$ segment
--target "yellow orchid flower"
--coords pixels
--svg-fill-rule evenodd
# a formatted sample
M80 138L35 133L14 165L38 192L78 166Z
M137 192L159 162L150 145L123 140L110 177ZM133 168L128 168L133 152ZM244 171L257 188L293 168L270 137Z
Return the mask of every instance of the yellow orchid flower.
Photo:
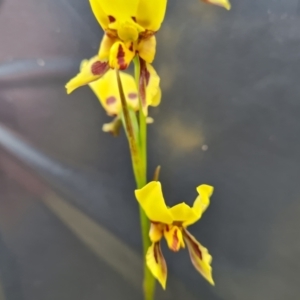
M150 64L154 59L156 48L156 40L154 35L160 27L165 15L167 0L125 0L90 0L90 5L95 16L105 33L101 43L98 55L89 60L78 74L66 84L67 93L69 94L79 87L100 79L110 68L123 70L127 68L135 55L138 55L140 62L140 75L139 88L144 114L147 115L147 103L154 101L155 95L151 95L151 89L146 89L150 79L148 76L156 72Z
M224 8L228 10L232 9L231 8L231 5L229 1L227 0L200 0L203 2L210 4L216 5Z
M167 0L113 0L90 0L90 4L93 12L100 25L103 29L105 33L100 46L99 55L99 60L108 60L111 68L115 68L123 70L127 68L136 53L144 60L149 63L153 61L156 49L156 40L154 35L159 29L164 18L167 4Z
M95 94L103 107L109 116L117 116L111 123L104 124L103 131L112 133L117 136L120 125L120 118L122 107L115 70L109 69L101 78L88 84ZM149 64L147 64L147 70L149 70L148 79L145 89L146 97L147 101L146 106L155 106L159 105L161 98L161 91L159 85L160 79L153 67ZM134 111L138 111L139 107L138 90L133 76L121 71L120 76L126 99L129 108ZM82 74L86 68L95 58L90 59L92 60L83 60L80 67L81 71L79 74ZM146 119L150 123L154 121L150 118Z
M155 34L159 29L164 18L167 4L167 0L113 0L90 0L90 5L95 16L105 33L102 40L97 58L97 61L103 62L107 62L110 68L123 70L127 68L135 55L138 55L140 62L140 76L139 87L143 110L144 114L147 115L147 103L153 99L153 95L149 95L146 88L149 79L148 74L152 72L153 67L150 64L154 59L156 51L156 41ZM146 100L149 96L151 100Z
M167 268L166 263L161 251L160 245L160 241L164 235L170 249L176 252L187 245L192 263L198 272L210 283L214 285L211 264L212 258L207 249L200 244L187 230L187 226L191 225L200 219L210 202L210 197L213 192L213 187L208 185L201 185L197 187L198 196L195 201L192 208L185 203L178 204L170 208L166 206L162 192L161 183L157 181L152 181L142 188L135 191L135 195L138 201L151 223L149 235L152 244L149 248L146 255L146 263L153 275L160 283L165 290L166 285L167 275Z

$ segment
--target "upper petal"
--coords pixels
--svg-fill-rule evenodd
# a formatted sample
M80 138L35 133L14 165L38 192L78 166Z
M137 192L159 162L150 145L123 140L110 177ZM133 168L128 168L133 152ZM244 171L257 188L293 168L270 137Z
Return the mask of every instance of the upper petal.
M184 203L180 203L174 206L169 209L171 213L174 220L176 221L183 222L183 226L186 222L188 222L197 218L197 216L192 208L185 203L183 202Z
M73 91L79 87L87 84L96 80L100 78L109 70L109 66L107 61L105 60L100 60L98 56L96 56L88 60L84 60L81 66L81 69L79 73L67 83L65 87L66 87L67 93L69 94Z
M109 20L109 19L108 15L105 14L100 4L100 0L90 0L90 2L91 8L95 16L95 17L101 26L104 30L107 28L108 28Z
M206 210L210 203L210 198L213 193L214 189L212 186L204 184L197 186L197 191L199 194L194 203L193 208L194 209L196 213L202 212L202 213Z
M167 207L164 200L162 192L161 183L157 181L152 181L140 189L135 190L135 195L139 203L149 219L154 222L158 222L166 224L172 224L173 220L172 216Z
M202 0L203 2L215 5L220 6L228 10L230 10L231 9L231 5L229 1L230 0Z
M183 232L183 236L188 248L191 260L193 264L196 269L210 284L214 285L214 282L212 276L212 268L211 266L212 258L207 249L200 244L188 231L184 229Z
M139 3L136 15L136 19L139 24L147 30L156 31L159 29L164 18L167 4L167 0L140 0Z
M194 223L199 220L203 212L205 211L209 204L210 200L210 196L212 195L213 191L213 187L208 185L201 185L196 188L199 194L199 195L196 199L193 205L193 207L191 207L185 203L180 203L170 208L169 210L171 213L174 220L177 221L181 222L184 227L188 226Z
M200 219L202 215L210 204L210 196L212 195L214 188L211 186L203 184L197 187L197 191L199 195L194 202L192 209L193 213L194 214L191 214L189 219L185 220L187 221L183 223L183 226L188 226L194 223Z
M154 277L159 281L162 286L163 290L164 289L166 288L167 272L167 266L165 260L161 251L160 244L158 243L153 243L148 249L146 256L146 262L147 266L150 270Z
M140 0L125 0L127 1L121 0L99 0L96 2L98 2L102 9L105 14L112 17L118 21L123 21L132 20L132 17L135 17L138 6Z

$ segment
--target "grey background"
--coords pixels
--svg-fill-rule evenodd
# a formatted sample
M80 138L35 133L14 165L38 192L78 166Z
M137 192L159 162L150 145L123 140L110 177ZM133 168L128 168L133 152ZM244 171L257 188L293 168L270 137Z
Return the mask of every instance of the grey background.
M149 127L149 178L157 164L162 164L161 182L169 205L183 201L192 203L196 195L195 187L202 182L216 186L211 205L201 220L190 230L212 253L216 287L211 287L193 270L186 251L174 254L164 248L171 279L167 294L159 292L157 299L294 300L300 297L299 186L300 161L299 124L300 33L299 2L295 0L232 0L231 12L200 3L196 0L170 0L165 21L158 35L158 46L155 66L162 79L163 98L160 107L150 110L155 123ZM64 88L65 82L76 73L81 59L94 56L103 33L89 9L88 0L1 0L0 5L0 162L0 300L63 299L142 299L140 291L140 256L141 246L137 206L132 194L134 186L126 139L123 135L116 139L101 131L102 124L110 121L89 88L84 87L67 97ZM84 237L97 235L104 237L96 246ZM53 210L53 203L67 203L66 209ZM74 207L82 214L78 220L71 213ZM87 230L81 235L76 231L83 227ZM105 245L111 245L114 251L106 251ZM112 261L122 261L116 268ZM84 223L85 217L95 223ZM108 239L111 234L117 244Z

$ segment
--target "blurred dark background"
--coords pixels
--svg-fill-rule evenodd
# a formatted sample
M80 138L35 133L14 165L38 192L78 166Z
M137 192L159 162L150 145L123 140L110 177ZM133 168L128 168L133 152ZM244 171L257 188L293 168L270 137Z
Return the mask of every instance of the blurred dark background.
M216 287L211 287L194 271L186 251L175 254L163 249L169 268L168 292L163 293L159 286L157 299L262 300L294 300L300 297L299 274L300 155L299 131L300 127L300 39L299 0L232 0L231 12L191 0L169 0L166 19L158 35L158 46L155 66L161 77L163 96L161 105L150 112L155 121L149 128L149 178L158 164L162 165L161 182L169 205L183 201L191 204L196 196L195 187L203 182L216 186L211 205L201 220L190 231L209 249L214 259L213 264ZM134 183L125 136L114 138L100 130L109 119L89 88L83 87L69 96L65 94L64 83L77 72L80 60L93 56L97 51L103 33L93 16L87 0L1 0L0 5L0 291L0 300L48 300L141 299L141 244L137 205L133 195Z

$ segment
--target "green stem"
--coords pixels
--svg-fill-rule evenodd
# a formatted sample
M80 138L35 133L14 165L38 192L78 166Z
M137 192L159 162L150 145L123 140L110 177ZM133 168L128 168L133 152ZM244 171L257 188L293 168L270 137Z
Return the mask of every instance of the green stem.
M123 114L122 118L129 144L132 162L133 170L137 188L141 188L147 183L146 168L147 164L146 149L146 118L142 111L141 102L140 103L139 125L140 125L138 134L134 125L135 121L135 114L131 114L128 108L122 84L119 72L117 69L116 73L118 85L122 106L122 110ZM143 287L144 293L144 300L154 300L155 286L155 280L148 268L145 262L145 257L148 249L151 244L149 237L150 222L140 206L140 219L143 247L144 275ZM139 70L135 63L135 75L137 84L139 80Z
M144 176L143 171L139 148L136 140L136 136L130 115L129 109L128 109L126 100L122 84L119 72L120 71L116 69L116 74L119 91L121 100L122 108L122 118L127 137L128 139L131 156L133 169L137 185L141 185L143 182L142 180Z
M145 173L147 173L147 128L146 117L143 112L141 98L139 97L139 114L140 134L140 146L141 156L144 163ZM133 59L134 65L134 69L136 85L139 90L140 80L140 63L138 55Z
M144 261L144 280L143 284L144 290L144 296L145 300L153 300L155 292L155 279L145 263L145 257L148 249L151 244L149 237L150 223L147 217L144 212L140 206L140 220L142 232ZM142 102L139 94L139 117L140 149L141 159L143 163L144 172L145 180L145 185L147 182L147 126L146 117L144 114L142 107ZM133 60L134 64L134 70L136 85L139 91L140 79L140 62L139 57L137 54Z

